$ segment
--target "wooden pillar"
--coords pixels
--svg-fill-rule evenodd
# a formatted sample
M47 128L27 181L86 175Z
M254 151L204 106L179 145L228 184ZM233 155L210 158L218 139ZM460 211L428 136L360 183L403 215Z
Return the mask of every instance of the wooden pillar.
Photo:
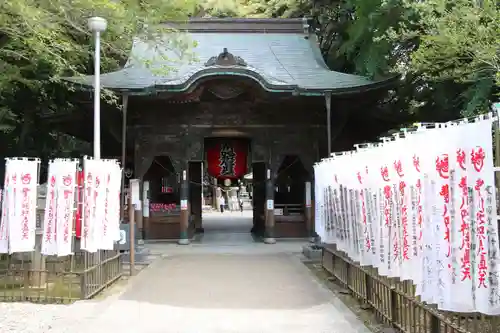
M141 200L139 200L139 204L135 207L134 215L134 219L137 227L138 233L139 234L135 236L139 238L137 239L142 239L143 229L143 201Z
M189 205L188 201L189 195L189 183L187 175L187 170L183 169L181 174L180 183L180 210L181 208L180 215L180 233L178 243L180 245L186 245L190 244L189 235L189 209L188 211Z
M212 200L213 198L212 204L213 208L218 211L219 209L218 197L216 196L218 195L217 188L218 184L217 183L217 178L214 177L213 180L213 185L212 190L213 188L213 193Z
M202 177L202 162L193 161L195 162L189 162L189 166L188 175L190 180L189 195L190 210L191 214L192 214L195 232L199 233L203 233L204 231L201 225L202 211L202 184L203 180Z
M125 185L126 153L127 129L127 121L128 99L128 95L123 95L122 102L122 130L121 155L122 153L121 160L122 173L121 186L120 211L120 218L123 222L124 215L125 199Z
M312 195L311 196L312 190L311 191L312 186L311 182L307 181L309 182L305 182L305 209L306 227L308 236L310 239L310 241L314 242L314 230L313 225L314 227L314 222L312 219L312 199L311 201Z
M267 168L266 187L266 202L265 213L266 211L265 218L265 232L264 243L269 244L275 244L276 242L274 235L275 224L274 207L274 193L275 189L274 184L274 179L272 176L271 170Z
M325 97L325 101L327 114L327 136L328 158L332 152L332 144L331 139L332 141L331 128L331 93L326 93Z
M265 231L265 204L266 206L265 197L265 184L266 170L264 162L256 162L252 164L252 172L253 176L252 185L252 192L253 220L253 227L251 231L254 235L262 236Z

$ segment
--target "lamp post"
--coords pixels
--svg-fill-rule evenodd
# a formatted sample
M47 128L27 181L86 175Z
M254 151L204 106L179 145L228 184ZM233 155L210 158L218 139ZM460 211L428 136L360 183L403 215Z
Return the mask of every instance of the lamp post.
M100 113L100 93L101 89L100 84L100 36L101 32L105 31L107 27L107 22L104 18L98 17L93 17L88 20L88 25L89 29L93 34L95 39L94 62L94 144L94 159L101 159L101 136Z

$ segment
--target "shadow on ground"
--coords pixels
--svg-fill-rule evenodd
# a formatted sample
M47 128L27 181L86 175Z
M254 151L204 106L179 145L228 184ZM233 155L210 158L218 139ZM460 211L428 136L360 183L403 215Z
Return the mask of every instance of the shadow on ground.
M293 254L276 254L255 255L225 254L210 254L182 255L160 259L141 274L133 287L121 295L121 299L180 307L199 308L252 309L295 309L308 308L329 302L329 295L318 284L308 271Z

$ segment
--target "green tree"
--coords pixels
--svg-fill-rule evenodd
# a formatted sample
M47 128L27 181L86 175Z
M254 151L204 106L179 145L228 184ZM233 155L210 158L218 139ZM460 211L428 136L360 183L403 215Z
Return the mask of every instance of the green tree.
M496 91L500 85L500 8L495 0L472 1L468 0L433 0L420 3L407 2L406 6L415 10L421 22L422 31L418 35L420 41L419 46L411 55L410 67L415 73L420 73L431 81L440 82L449 80L462 84L468 102L464 111L465 115L471 115L476 111L486 110L491 103ZM404 31L409 35L417 35L416 31Z
M440 120L460 115L457 111L466 116L485 111L498 91L499 78L500 12L494 0L473 1L469 0L438 0L422 1L400 0L344 0L336 3L333 7L328 3L322 13L334 10L337 31L325 37L331 62L341 59L353 64L352 70L358 73L372 76L385 75L392 72L400 73L404 79L399 90L405 90L411 93L411 99L399 94L400 99L409 102L406 107L408 111L427 118L430 116Z
M74 108L71 94L61 80L64 76L75 76L85 74L93 74L93 45L91 32L87 29L87 19L92 16L102 16L108 20L108 28L103 34L101 45L102 52L101 65L103 71L111 71L122 65L128 56L133 38L139 38L151 40L161 39L165 28L157 24L166 20L185 19L188 2L177 0L172 1L154 0L71 0L5 0L0 3L0 129L4 155L32 154L39 156L43 154L49 155L63 146L74 149L76 139L66 138L62 136L44 122L44 114L69 112ZM186 51L190 44L180 39L171 43L172 46Z

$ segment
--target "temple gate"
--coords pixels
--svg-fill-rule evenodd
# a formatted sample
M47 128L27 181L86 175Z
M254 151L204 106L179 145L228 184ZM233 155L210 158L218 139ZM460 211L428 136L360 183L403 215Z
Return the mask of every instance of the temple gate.
M122 111L109 106L103 109L103 124L107 125L103 138L109 138L109 142L104 141L103 154L118 156L121 142L122 159L129 177L141 180L143 206L138 214L144 217L140 232L145 239L178 239L180 244L187 244L195 232L202 232L202 198L205 187L226 184L238 186L238 181L248 172L253 173L252 192L254 219L252 232L263 237L265 243L273 243L279 237L313 237L312 189L314 160L330 155L333 143L337 149L352 144L344 135L350 114L360 113L365 104L374 103L392 80L375 82L362 77L329 70L321 55L317 39L307 19L192 19L185 23L172 22L167 24L182 33L174 35L194 44L188 53L192 56L180 55L167 44L151 47L139 41L134 43L129 60L123 69L101 75L101 85L122 95ZM93 76L69 79L84 88L92 88ZM66 130L75 132L79 130L68 126Z

